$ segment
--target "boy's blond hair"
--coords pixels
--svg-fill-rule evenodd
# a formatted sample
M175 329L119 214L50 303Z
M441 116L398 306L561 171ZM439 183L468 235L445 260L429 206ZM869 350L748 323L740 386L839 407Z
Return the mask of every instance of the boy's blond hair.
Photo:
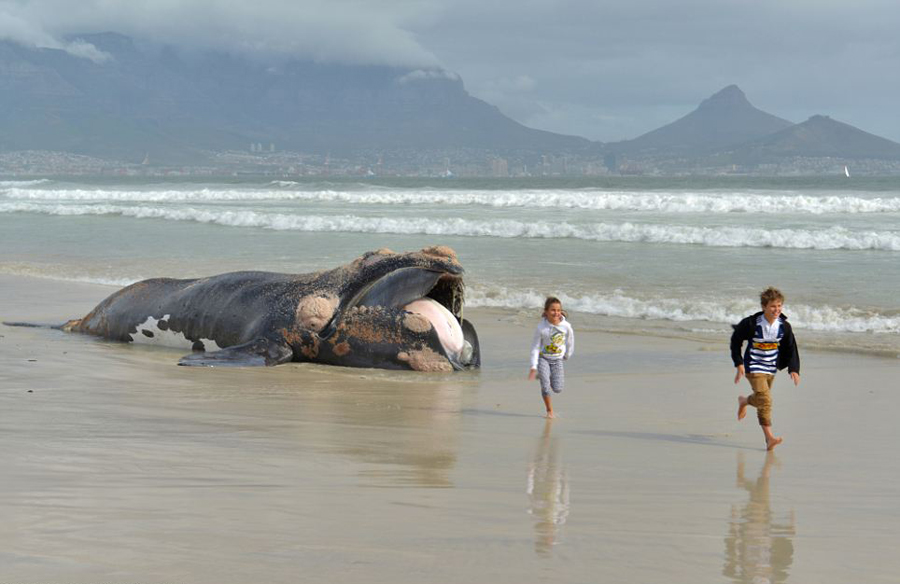
M780 290L774 287L770 286L761 293L760 296L761 306L763 307L767 306L770 302L778 300L779 301L784 302L784 296Z

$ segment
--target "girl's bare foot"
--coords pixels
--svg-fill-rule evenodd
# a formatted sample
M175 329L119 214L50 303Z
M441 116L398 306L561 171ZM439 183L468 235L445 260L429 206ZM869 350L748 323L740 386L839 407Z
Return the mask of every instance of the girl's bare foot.
M739 407L738 409L737 416L738 420L742 420L746 415L746 409L748 405L748 400L743 396L738 396Z
M551 410L552 411L547 411L546 416L546 418L550 418L551 419L556 417L554 412Z
M779 437L772 437L771 439L767 439L767 451L772 451L775 447L783 442L783 438Z

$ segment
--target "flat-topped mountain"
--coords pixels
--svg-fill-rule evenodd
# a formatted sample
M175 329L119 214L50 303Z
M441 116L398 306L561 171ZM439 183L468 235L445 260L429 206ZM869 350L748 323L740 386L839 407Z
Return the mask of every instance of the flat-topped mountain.
M753 162L771 162L790 157L856 159L900 160L900 144L872 134L822 115L816 115L799 124L751 142L734 149L730 154L736 159Z
M591 147L590 140L527 128L502 114L497 108L469 95L459 76L439 69L415 70L383 66L359 66L293 61L263 64L220 52L186 56L171 48L147 48L122 35L107 33L78 36L98 50L92 60L55 49L25 47L0 40L0 150L54 150L140 161L148 152L153 160L185 161L202 151L246 150L251 143L274 144L280 150L340 154L383 149L438 150L469 148L503 151L566 152Z
M608 145L612 150L637 156L696 156L739 144L777 132L793 125L793 123L755 108L736 85L730 85L703 101L694 111L669 124L630 140Z

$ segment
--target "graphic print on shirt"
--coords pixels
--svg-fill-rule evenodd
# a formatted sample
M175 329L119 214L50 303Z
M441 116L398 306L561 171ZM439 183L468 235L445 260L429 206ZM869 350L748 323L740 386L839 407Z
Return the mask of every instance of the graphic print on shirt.
M550 343L544 346L542 351L544 355L558 355L562 354L565 344L566 336L563 330L554 327L550 329L549 337Z
M750 343L746 357L746 368L748 372L757 373L775 374L777 370L777 364L780 342L784 333L784 327L778 326L774 335L770 332L771 328L761 315L757 321L754 336Z

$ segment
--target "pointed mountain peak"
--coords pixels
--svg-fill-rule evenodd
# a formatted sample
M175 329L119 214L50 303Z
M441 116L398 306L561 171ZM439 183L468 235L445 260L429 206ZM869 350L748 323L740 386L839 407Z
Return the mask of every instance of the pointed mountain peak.
M724 88L702 102L698 108L701 110L709 108L732 108L737 106L746 107L753 107L742 90L736 85L732 84Z
M768 135L794 125L788 121L759 110L750 103L741 89L736 85L729 85L703 101L694 111L667 125L647 133L621 145L621 150L647 156L670 155L676 152L680 155L694 155L741 143Z

